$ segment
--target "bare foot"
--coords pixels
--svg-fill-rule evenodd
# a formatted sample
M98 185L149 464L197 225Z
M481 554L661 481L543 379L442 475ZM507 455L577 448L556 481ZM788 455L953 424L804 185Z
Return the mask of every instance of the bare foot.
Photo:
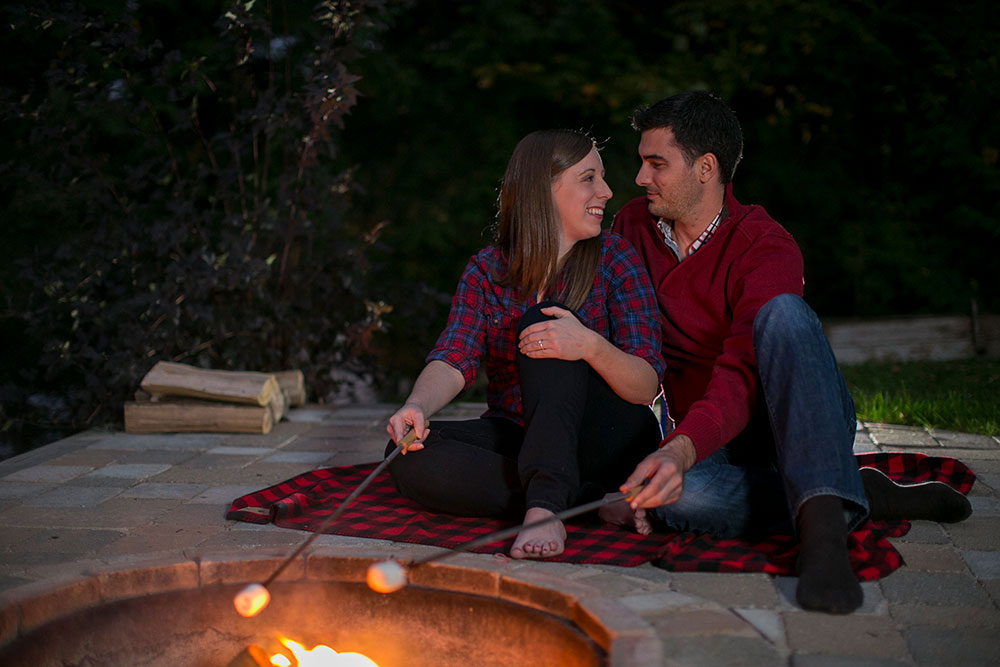
M633 529L641 535L649 535L652 531L652 526L649 520L645 509L632 510L627 500L621 500L601 507L598 511L599 517L604 521L611 524Z
M543 558L557 555L563 553L566 536L566 531L561 521L553 521L544 525L522 530L518 535L511 549L510 556L516 559L531 558ZM541 508L529 508L526 513L523 524L528 524L543 520L553 516L554 512Z

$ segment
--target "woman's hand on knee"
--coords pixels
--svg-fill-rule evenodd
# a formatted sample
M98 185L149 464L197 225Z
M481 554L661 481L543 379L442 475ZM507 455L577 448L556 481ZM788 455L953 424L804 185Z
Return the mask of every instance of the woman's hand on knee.
M553 358L570 361L588 359L593 353L596 337L600 339L600 335L585 326L568 310L555 306L542 308L541 312L554 318L533 324L522 330L519 340L519 351L531 358Z

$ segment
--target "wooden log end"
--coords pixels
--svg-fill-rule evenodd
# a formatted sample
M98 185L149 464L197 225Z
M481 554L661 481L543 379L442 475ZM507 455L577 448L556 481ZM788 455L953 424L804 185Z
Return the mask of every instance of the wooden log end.
M191 400L170 400L157 402L126 402L124 406L125 432L132 433L222 432L258 434L268 434L275 423L271 406L255 406Z

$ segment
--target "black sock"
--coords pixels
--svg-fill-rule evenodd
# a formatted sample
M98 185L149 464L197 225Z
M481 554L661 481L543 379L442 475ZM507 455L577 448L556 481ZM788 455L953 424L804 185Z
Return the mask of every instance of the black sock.
M960 522L972 514L971 504L963 494L943 482L934 482L916 485L904 486L896 483L880 471L872 468L864 468L860 472L865 491L870 505L870 518L880 520L926 520L949 523Z
M799 578L796 593L797 600L804 609L835 614L847 614L858 608L863 603L863 592L850 564L847 545L847 527L843 512L843 504L840 498L832 495L820 495L807 500L800 509L798 520L798 528L801 545L798 564Z

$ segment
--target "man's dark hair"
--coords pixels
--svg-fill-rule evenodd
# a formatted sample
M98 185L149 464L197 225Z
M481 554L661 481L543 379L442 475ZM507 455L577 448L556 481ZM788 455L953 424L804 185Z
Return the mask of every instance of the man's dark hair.
M632 127L640 132L660 128L670 128L689 166L699 157L707 153L714 153L719 163L722 184L731 182L737 165L742 158L743 136L739 123L734 113L722 99L710 93L701 91L687 91L669 97L654 104L636 109L632 119Z

